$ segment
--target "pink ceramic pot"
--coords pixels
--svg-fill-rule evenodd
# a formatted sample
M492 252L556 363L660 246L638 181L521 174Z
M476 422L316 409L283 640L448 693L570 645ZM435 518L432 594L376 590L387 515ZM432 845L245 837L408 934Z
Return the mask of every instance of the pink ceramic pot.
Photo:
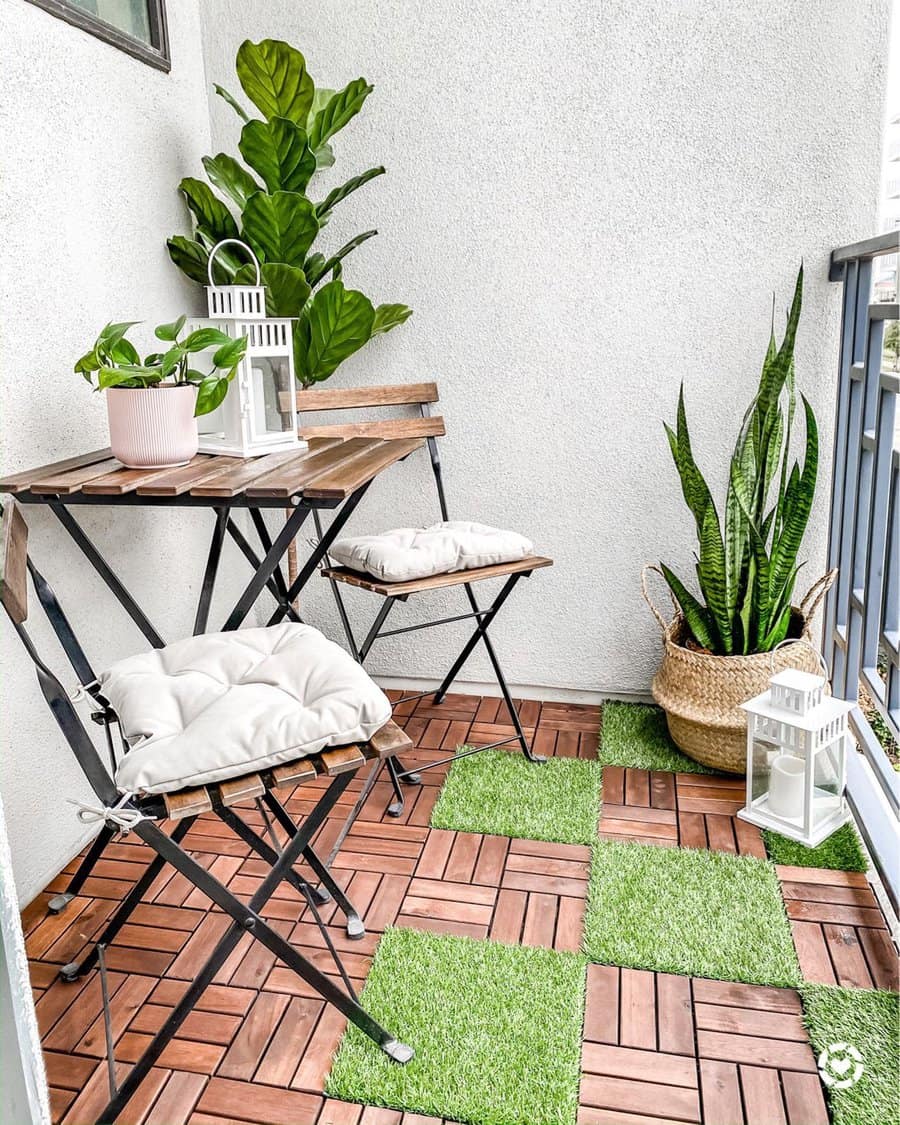
M106 392L111 447L113 455L125 465L132 468L159 468L186 464L198 452L198 431L195 416L196 391L193 386L169 384L150 388L110 388Z

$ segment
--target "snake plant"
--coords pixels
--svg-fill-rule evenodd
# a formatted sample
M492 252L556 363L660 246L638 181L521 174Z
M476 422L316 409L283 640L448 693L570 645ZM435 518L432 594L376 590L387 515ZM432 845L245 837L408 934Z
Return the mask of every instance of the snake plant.
M749 654L771 651L789 632L793 591L799 567L798 556L812 506L818 468L818 435L815 417L807 399L802 398L805 420L805 451L802 465L792 458L791 441L795 418L796 397L793 353L802 300L803 270L801 265L782 343L776 347L774 324L755 397L747 411L732 455L723 520L693 455L681 385L675 428L665 427L686 502L694 518L699 544L694 565L700 598L664 563L660 567L696 644L719 655Z
M403 304L374 305L363 292L345 287L341 275L346 257L378 232L372 229L355 235L332 253L313 252L313 244L342 201L386 171L383 166L373 167L335 187L316 202L307 194L317 172L334 164L331 139L358 114L373 87L360 77L338 91L315 87L301 51L279 40L245 41L237 51L236 72L243 92L261 116L254 119L237 98L217 84L214 88L243 122L238 147L241 160L225 153L202 158L209 184L189 176L178 185L193 219L194 237L175 235L166 243L172 261L188 278L205 285L210 251L219 240L239 238L249 245L260 262L269 316L294 318L295 375L304 387L328 378L342 362L376 336L406 321L413 311ZM229 283L252 284L255 270L228 248L216 256L217 267L223 269Z

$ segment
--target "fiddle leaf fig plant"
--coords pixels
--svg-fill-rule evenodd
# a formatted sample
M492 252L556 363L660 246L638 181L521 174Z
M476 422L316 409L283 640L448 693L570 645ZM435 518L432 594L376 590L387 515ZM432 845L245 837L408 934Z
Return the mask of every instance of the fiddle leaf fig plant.
M281 40L266 40L242 43L236 55L236 72L241 88L254 109L248 111L239 99L218 84L214 90L234 109L243 123L238 148L240 158L224 153L202 158L209 184L188 176L179 184L193 221L194 236L175 235L167 241L171 259L190 279L206 285L209 253L221 239L238 237L248 244L260 261L269 315L294 318L295 371L304 387L329 378L341 363L365 345L373 336L392 330L410 317L413 311L399 302L375 306L363 292L344 287L342 272L347 256L378 232L370 229L352 237L328 254L312 249L322 231L341 202L386 171L383 166L373 167L345 181L316 201L313 186L317 172L335 163L331 141L360 111L374 88L360 77L338 91L316 87L300 51ZM253 284L253 270L227 247L215 257L231 284Z
M156 388L166 380L171 380L170 385L193 385L197 387L195 417L211 412L223 401L247 348L247 337L233 338L215 328L200 328L180 339L187 317L181 315L176 321L155 327L155 338L169 346L165 351L148 354L143 361L126 334L137 322L109 323L101 332L91 349L76 362L74 370L98 391L116 387L149 389ZM196 354L214 348L209 371L203 371L194 366Z
M669 566L660 566L696 644L713 653L723 655L769 652L787 636L791 619L791 600L800 564L797 560L813 504L818 466L818 433L814 412L804 397L805 447L803 463L792 459L791 443L796 407L794 348L802 301L803 271L800 267L782 345L776 346L773 326L757 392L746 414L731 458L723 521L693 454L681 386L675 428L665 427L686 502L694 518L699 547L694 560L699 599Z

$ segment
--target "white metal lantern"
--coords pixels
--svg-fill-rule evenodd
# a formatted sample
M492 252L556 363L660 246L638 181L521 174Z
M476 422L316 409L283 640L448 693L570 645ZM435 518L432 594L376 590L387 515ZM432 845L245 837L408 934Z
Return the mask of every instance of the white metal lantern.
M200 452L245 457L280 451L307 448L298 435L291 319L266 317L265 290L261 283L259 262L249 247L238 239L224 239L215 246L209 255L207 295L209 318L193 322L191 329L214 327L234 338L247 337L248 345L231 386L219 407L198 419ZM256 273L255 285L216 285L213 276L214 260L219 250L228 243L241 246L254 262Z
M844 797L847 747L849 742L848 715L854 704L826 695L827 667L821 655L813 648L823 668L822 676L790 668L771 676L768 690L741 705L747 713L747 804L737 815L762 828L772 829L809 847L816 846L851 818Z

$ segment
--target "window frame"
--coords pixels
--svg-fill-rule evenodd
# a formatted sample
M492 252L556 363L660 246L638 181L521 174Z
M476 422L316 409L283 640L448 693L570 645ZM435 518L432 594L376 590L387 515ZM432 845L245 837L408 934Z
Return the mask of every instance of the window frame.
M149 44L126 33L120 29L85 10L65 0L27 0L33 5L115 47L150 66L168 73L171 69L171 63L165 4L165 0L147 0L151 40Z

